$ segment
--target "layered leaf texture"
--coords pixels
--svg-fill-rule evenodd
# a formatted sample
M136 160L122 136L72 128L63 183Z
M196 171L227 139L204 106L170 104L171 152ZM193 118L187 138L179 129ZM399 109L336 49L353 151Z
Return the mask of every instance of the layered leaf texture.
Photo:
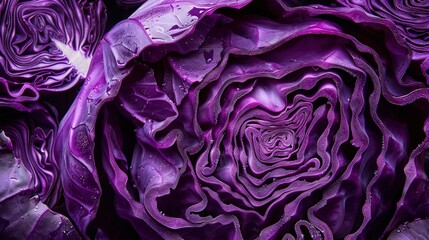
M413 200L424 196L424 191L417 192L413 184L423 184L418 173L425 174L418 169L414 175L408 173L420 160L425 148L427 112L423 110L427 89L424 83L405 73L411 61L409 49L391 22L373 18L357 10L341 12L325 8L291 8L276 20L244 14L210 14L217 6L191 2L170 4L148 2L107 34L100 50L104 60L104 68L97 61L91 69L97 73L84 87L62 127L70 130L69 142L62 151L69 170L77 163L85 174L81 184L71 184L70 172L63 176L69 209L73 210L80 204L96 210L97 201L71 199L72 194L89 186L95 186L90 192L97 195L102 189L95 170L92 152L95 142L95 117L100 112L100 161L114 192L119 216L129 221L143 239L291 239L308 237L315 239L350 239L385 236L403 221L427 214L425 203ZM89 211L75 214L74 219L85 229L94 212ZM400 202L415 201L412 209ZM418 120L407 118L407 115L419 116ZM115 101L101 108L102 102ZM122 121L129 121L124 130ZM381 41L371 41L377 36Z
M56 133L56 119L52 118L49 110L39 105L33 105L26 107L15 103L12 108L0 104L2 113L0 121L0 164L0 178L2 183L0 189L0 234L2 239L79 239L80 237L77 230L73 226L69 219L62 215L49 209L56 204L60 195L58 180L58 169L51 155L53 139ZM16 121L5 121L5 117Z
M427 28L427 5L418 1L348 1L224 0L212 1L122 0L106 1L108 30L104 35L105 7L101 1L12 1L0 2L1 24L7 33L0 41L0 81L5 86L0 91L0 134L0 178L5 187L0 189L0 223L0 233L8 238L161 239L246 239L274 240L311 239L416 239L427 237L429 210L428 130L429 70ZM18 233L21 217L32 227ZM86 79L74 89L77 79Z
M97 45L103 35L106 18L104 6L102 1L86 1L60 0L48 1L44 0L30 1L12 0L0 2L0 27L1 31L0 44L0 99L20 102L39 99L40 91L64 91L71 88L81 79L86 76L90 61Z

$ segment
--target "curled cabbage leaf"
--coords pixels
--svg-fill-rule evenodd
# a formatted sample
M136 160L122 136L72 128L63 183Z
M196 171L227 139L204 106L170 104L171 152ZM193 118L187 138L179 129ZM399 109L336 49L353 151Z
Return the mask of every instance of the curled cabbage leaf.
M119 23L106 34L96 51L88 73L88 79L61 124L55 148L56 159L60 168L67 208L81 233L88 233L97 216L103 216L98 210L104 191L98 175L105 174L113 194L117 216L130 222L142 239L361 239L385 237L404 222L429 215L429 209L426 204L428 184L426 160L429 148L427 103L429 92L426 82L406 73L412 61L412 51L390 21L372 17L359 10L348 9L340 12L332 8L300 7L284 9L277 19L252 15L248 10L265 4L257 1L247 9L248 1L219 1L215 3L203 1L148 1L126 20ZM231 7L239 10L215 10L223 7Z
M311 0L301 1L271 0L269 6L276 14L283 15L283 9L287 10L294 7L309 6L313 8L321 8L334 9L341 12L347 12L351 10L359 10L364 12L369 16L378 19L388 20L394 23L393 31L398 31L405 42L411 49L412 58L415 62L416 67L413 66L409 69L415 69L420 68L420 70L410 70L414 74L421 74L429 83L429 33L428 29L429 25L429 4L425 1L419 1L413 0L409 1L405 0L394 1L382 0L356 1L352 0L331 0L315 1Z
M400 30L401 35L402 35L413 50L413 59L424 59L429 57L429 33L428 29L429 23L429 4L427 1L411 0L402 0L393 2L386 0L355 1L348 0L338 0L338 2L345 6L362 9L369 14L393 21Z
M0 100L20 101L37 100L41 91L64 91L74 86L81 78L86 76L91 58L99 41L102 36L106 19L104 6L102 1L87 1L57 0L51 1L41 0L31 1L12 0L0 2L0 28L2 32L0 39Z

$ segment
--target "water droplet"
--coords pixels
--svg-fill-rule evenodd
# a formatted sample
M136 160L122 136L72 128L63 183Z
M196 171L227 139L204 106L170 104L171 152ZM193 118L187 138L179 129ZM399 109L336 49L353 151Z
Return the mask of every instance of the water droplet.
M203 55L205 59L206 63L208 63L212 62L214 54L214 50L213 49L209 51L205 51L204 50Z

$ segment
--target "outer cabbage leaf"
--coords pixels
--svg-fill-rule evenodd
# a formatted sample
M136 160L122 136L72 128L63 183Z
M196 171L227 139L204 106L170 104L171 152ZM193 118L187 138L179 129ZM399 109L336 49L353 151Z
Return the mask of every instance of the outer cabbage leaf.
M120 95L118 95L118 99L121 103L121 106L128 112L132 113L133 117L137 118L140 122L164 121L168 121L168 119L175 118L177 114L176 106L174 105L172 100L163 92L158 88L157 83L152 71L136 65L134 70L131 74L127 76L127 83L121 88L122 90Z
M61 176L68 211L78 227L82 234L86 234L86 230L89 224L94 218L98 207L101 190L93 157L96 118L102 105L116 96L123 79L133 68L126 65L147 47L160 44L172 43L186 36L191 32L200 18L220 7L242 7L247 1L239 1L231 3L227 1L221 1L215 4L206 2L199 2L195 5L191 2L176 2L172 4L168 1L149 1L143 5L127 20L122 21L109 31L99 45L93 57L86 81L82 90L61 123L55 150L56 157L59 166L62 170ZM154 24L161 24L167 31L154 28Z
M79 1L63 0L47 1L43 0L29 1L12 0L0 2L0 26L2 33L0 40L0 100L20 101L37 100L41 91L64 91L71 88L81 79L86 76L91 59L98 44L103 34L106 18L104 6L102 0L92 1Z

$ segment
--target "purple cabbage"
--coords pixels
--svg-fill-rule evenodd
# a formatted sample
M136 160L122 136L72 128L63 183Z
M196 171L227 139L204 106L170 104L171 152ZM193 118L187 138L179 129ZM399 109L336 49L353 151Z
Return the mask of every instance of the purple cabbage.
M65 63L52 61L48 67L21 64L29 75L16 71L12 77L5 59L11 51L6 49L1 54L5 87L0 98L0 158L1 176L6 183L0 207L9 210L0 215L0 234L7 238L164 239L418 239L427 234L428 202L429 101L427 40L424 34L425 5L412 3L419 15L406 15L412 7L403 3L341 1L252 1L248 0L190 1L106 1L109 30L103 35L104 5L98 1L66 2L69 14L87 13L99 22L90 27L83 21L82 31L100 30L90 45L74 28L64 28L85 43L85 51L74 60L63 52L59 55ZM49 45L58 50L65 49L49 30ZM21 216L33 227L17 235ZM26 97L26 86L35 86L34 97ZM8 8L20 13L19 4L12 0ZM79 73L79 63L86 63L85 74ZM86 80L76 89L72 88L81 77ZM16 95L12 87L18 86L22 94ZM127 19L119 20L129 11L134 11ZM23 205L15 212L13 205ZM0 12L7 8L0 3ZM73 44L67 48L80 49ZM33 103L21 102L39 99Z
M406 179L403 170L410 156L417 151L411 147L424 140L423 124L395 114L400 111L421 115L421 120L428 117L421 109L419 91L427 91L419 81L404 73L410 63L410 52L391 22L373 18L355 10L339 13L329 9L306 8L292 9L282 15L284 22L255 16L214 14L201 18L210 8L200 5L180 4L168 5L146 3L127 20L120 23L107 34L99 49L105 66L93 61L87 83L63 122L62 129L73 129L60 134L60 139L68 135L68 145L61 144L58 150L61 168L67 169L62 176L68 207L81 230L86 231L88 224L95 216L101 189L93 159L96 118L103 103L113 100L118 109L104 108L102 116L101 159L117 201L123 203L116 206L119 216L129 221L143 238L165 238L202 239L208 237L234 239L271 239L300 237L304 233L316 238L364 238L370 235L382 236L390 232L393 225L403 220L405 213L414 218L418 212L394 206L397 201L406 201L396 186L415 179ZM121 132L118 114L135 126L134 141ZM76 190L96 195L78 200L69 195ZM84 179L73 181L74 166L80 166ZM125 142L134 145L132 153L123 151ZM369 41L372 36L385 36L385 42ZM143 64L130 61L140 55ZM411 140L413 132L419 140Z
M69 89L86 76L89 64L99 41L103 34L106 19L104 6L101 0L93 1L81 0L77 1L67 0L55 0L51 1L41 0L32 1L10 0L0 2L0 28L2 32L0 39L0 100L8 100L18 102L33 100L38 100L41 91L64 91Z

